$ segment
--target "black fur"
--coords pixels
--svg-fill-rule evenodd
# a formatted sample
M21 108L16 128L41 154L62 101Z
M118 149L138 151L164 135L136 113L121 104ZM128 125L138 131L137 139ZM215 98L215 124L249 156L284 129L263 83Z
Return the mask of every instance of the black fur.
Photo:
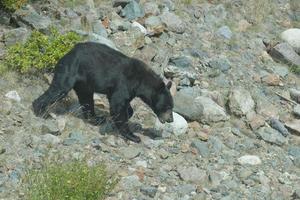
M136 97L140 97L152 109L162 122L169 122L173 121L172 111L173 107L173 100L169 91L171 84L165 85L162 79L149 68L146 64L141 61L127 56L105 45L91 42L77 44L72 50L59 60L55 68L53 81L47 91L33 102L33 107L34 113L38 116L43 116L46 112L48 106L65 97L70 90L74 89L85 114L86 118L95 118L93 92L106 94L110 104L110 113L121 134L132 141L139 142L140 138L134 135L128 128L128 119L133 115L133 110L130 104L131 100Z

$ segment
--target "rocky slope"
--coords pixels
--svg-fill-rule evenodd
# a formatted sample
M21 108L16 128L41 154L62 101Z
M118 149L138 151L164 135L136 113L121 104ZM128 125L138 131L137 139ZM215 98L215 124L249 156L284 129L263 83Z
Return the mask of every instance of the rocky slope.
M31 30L36 29L46 33L51 25L55 25L62 31L73 30L93 41L104 43L117 49L128 55L142 59L158 73L174 81L177 87L173 89L175 104L176 122L168 126L160 125L148 107L139 100L133 102L135 113L131 122L140 124L143 128L136 133L143 139L140 144L128 143L118 136L109 123L94 127L80 119L80 110L75 96L71 92L67 99L55 105L52 110L57 112L49 119L45 120L34 116L31 109L31 102L41 94L48 86L47 78L23 75L12 72L0 76L0 199L23 199L21 179L26 169L40 166L45 159L54 159L67 160L87 157L91 164L104 163L121 177L120 182L108 199L160 199L164 200L213 199L300 199L300 77L289 70L292 65L297 66L300 46L298 30L287 34L280 34L285 30L299 26L298 11L293 7L298 1L276 0L263 3L225 0L226 1L182 1L176 0L150 1L116 0L112 1L88 0L84 2L49 0L42 4L37 2L21 9L10 15L1 11L0 18L0 59L5 55L6 47L18 42L25 42ZM96 95L97 112L108 116L108 104L104 96Z

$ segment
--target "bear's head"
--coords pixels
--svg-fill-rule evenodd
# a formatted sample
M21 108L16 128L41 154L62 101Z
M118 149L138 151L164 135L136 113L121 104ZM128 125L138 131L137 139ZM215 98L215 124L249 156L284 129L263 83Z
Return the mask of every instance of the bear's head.
M172 96L170 92L170 89L172 85L172 83L171 81L166 84L162 82L156 92L155 99L153 102L153 106L152 108L155 114L156 114L160 121L162 123L169 122L167 123L173 122L173 100Z

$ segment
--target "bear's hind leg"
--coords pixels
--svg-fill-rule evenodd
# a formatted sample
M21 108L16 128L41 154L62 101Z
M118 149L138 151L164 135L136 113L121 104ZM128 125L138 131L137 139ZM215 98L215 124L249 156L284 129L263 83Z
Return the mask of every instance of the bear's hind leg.
M103 117L97 117L95 113L94 108L93 90L89 88L90 87L86 84L81 82L77 82L74 87L74 89L78 97L79 102L82 108L84 118L88 120L91 124L96 125L103 123L104 119Z

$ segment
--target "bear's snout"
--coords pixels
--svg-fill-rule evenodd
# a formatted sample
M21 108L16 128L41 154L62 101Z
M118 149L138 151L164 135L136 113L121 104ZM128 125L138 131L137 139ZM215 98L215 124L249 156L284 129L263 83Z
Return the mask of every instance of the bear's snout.
M165 122L169 123L173 122L173 115L172 110L169 110L159 115L158 117L161 123L165 123Z

